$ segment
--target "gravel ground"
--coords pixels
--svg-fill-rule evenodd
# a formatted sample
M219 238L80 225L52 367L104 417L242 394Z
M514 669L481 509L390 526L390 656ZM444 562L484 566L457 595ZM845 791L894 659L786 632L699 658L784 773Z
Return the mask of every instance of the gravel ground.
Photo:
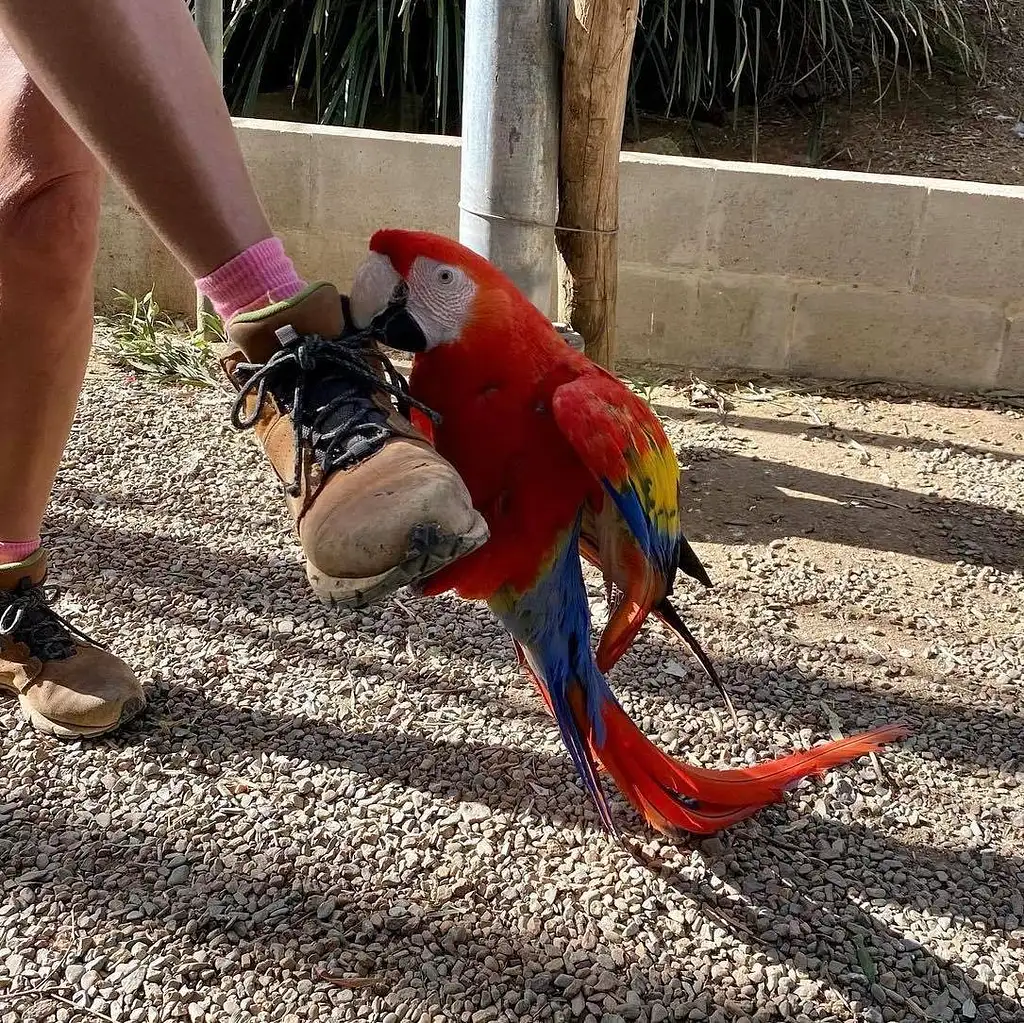
M692 662L653 624L614 673L616 687L649 735L708 767L765 757L845 731L900 719L915 728L909 742L831 776L718 838L691 845L654 839L617 800L625 842L606 839L536 698L514 669L508 642L482 609L450 599L399 598L362 615L330 612L310 600L284 511L251 440L229 431L223 394L168 387L102 369L91 374L48 525L62 610L138 666L151 698L150 712L118 737L84 746L33 736L7 700L0 704L0 1022L83 1020L307 1021L649 1020L1024 1020L1024 609L1024 418L1019 411L850 394L821 397L752 390L725 416L692 408L688 392L664 386L649 392L678 443L692 494L691 533L719 584L713 592L680 591L691 622L721 667L742 716L738 733Z

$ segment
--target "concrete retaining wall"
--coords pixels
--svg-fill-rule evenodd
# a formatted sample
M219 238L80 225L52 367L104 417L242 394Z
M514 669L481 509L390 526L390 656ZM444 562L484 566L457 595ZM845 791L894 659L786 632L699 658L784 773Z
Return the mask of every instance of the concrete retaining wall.
M960 389L1024 389L1024 188L727 163L639 154L622 154L620 325L622 358L696 370L754 370L838 378L894 380ZM370 234L380 226L403 226L456 234L458 221L459 140L238 120L239 136L270 218L304 273L346 283L361 260ZM154 284L165 307L186 311L194 305L189 282L131 208L111 188L105 202L96 298L105 305L115 287L139 294Z

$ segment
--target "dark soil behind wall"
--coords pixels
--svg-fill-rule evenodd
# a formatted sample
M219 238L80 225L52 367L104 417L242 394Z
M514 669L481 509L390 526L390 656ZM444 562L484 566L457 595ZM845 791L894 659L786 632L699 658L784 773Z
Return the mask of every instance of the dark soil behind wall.
M923 68L910 78L904 73L884 83L869 82L857 95L818 102L781 103L757 111L748 107L718 124L674 118L628 118L623 148L636 151L880 173L952 178L1024 186L1024 0L998 0L992 21L985 30L987 61L984 79L979 83L938 71L929 76ZM414 96L369 109L366 127L395 131L421 131L422 113ZM294 103L290 90L259 96L255 116L306 122L317 120L313 106L304 96Z
M870 85L851 101L847 98L804 104L781 104L757 113L751 109L741 110L737 119L720 125L648 117L627 126L626 149L739 161L753 160L786 165L826 167L831 169L960 179L1024 186L1024 1L1000 3L987 33L987 66L983 82L975 83L943 73L919 73L910 80L904 75L889 82L880 101L877 83Z

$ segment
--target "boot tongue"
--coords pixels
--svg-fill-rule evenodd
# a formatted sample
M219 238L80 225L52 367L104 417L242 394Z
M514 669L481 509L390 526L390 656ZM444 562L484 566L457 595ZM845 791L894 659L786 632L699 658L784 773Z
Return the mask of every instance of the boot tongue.
M380 350L352 327L345 301L331 285L317 286L286 307L278 307L239 316L228 326L229 339L237 346L234 367L226 359L225 366L245 394L270 393L280 411L292 416L298 441L310 444L321 466L328 472L373 454L394 433L389 424L394 411L390 391L402 389L390 381ZM239 377L237 366L238 348L252 365ZM251 382L259 374L258 385Z
M329 338L339 337L344 327L341 296L331 284L314 285L296 299L287 303L241 315L232 320L227 329L229 339L244 352L247 360L253 363L266 363L281 347L275 331L290 325L298 334L314 334Z
M305 402L311 418L316 424L316 435L309 438L316 446L328 446L336 434L343 432L347 435L341 442L337 454L352 460L357 460L374 449L389 435L386 426L389 415L374 398L375 383L366 377L339 369L332 372L325 366L325 373L307 379ZM376 376L377 367L370 361L363 359L362 369Z

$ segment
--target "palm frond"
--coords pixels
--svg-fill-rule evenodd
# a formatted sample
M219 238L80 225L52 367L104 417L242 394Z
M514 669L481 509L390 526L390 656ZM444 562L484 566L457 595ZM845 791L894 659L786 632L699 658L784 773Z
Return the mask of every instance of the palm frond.
M940 67L977 76L983 69L983 52L974 21L968 20L962 0L643 0L630 80L630 110L677 116L736 109L793 96L817 98L852 92L872 80L880 95L899 85L898 69L928 74ZM359 126L413 97L420 112L416 129L443 132L457 130L461 103L464 13L462 0L227 0L227 94L236 112L251 113L261 91L290 88L294 97L307 96L320 122ZM988 13L989 0L981 0L971 8Z

